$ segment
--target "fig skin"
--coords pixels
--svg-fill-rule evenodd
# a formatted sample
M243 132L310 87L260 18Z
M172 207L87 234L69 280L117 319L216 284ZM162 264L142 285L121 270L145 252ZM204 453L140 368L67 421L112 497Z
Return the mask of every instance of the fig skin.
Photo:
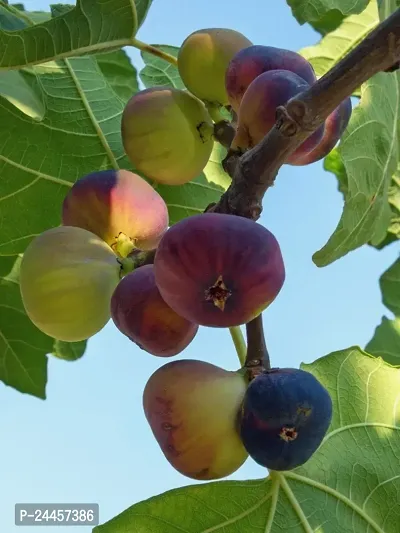
M348 125L352 112L352 106L350 97L348 97L328 116L325 122L325 127L324 134L322 139L313 150L308 153L301 155L297 157L292 154L289 164L296 166L302 166L310 164L322 159L330 153L340 139Z
M189 35L182 44L177 57L179 73L186 87L196 96L200 99L215 105L225 105L229 103L228 96L225 86L225 74L230 61L242 49L252 45L252 42L239 32L230 29L220 28L208 28L196 31Z
M332 401L328 392L312 374L298 369L285 368L266 371L255 378L250 384L246 392L242 408L241 419L241 438L250 456L259 464L271 470L289 470L297 467L308 461L320 445L329 427L332 417Z
M156 282L163 298L176 312L190 321L204 326L217 327L229 327L245 324L257 316L276 298L282 287L285 277L285 269L279 244L273 234L262 226L248 219L232 215L206 213L187 218L173 225L163 236L155 254L154 267Z
M238 52L231 60L226 71L225 79L225 83L230 105L238 113L242 98L250 84L262 73L274 70L285 70L293 72L302 78L310 85L314 84L317 79L312 65L303 57L299 54L293 51L270 46L257 45L253 45Z
M96 235L82 228L65 226L60 226L46 231L30 242L22 258L20 270L20 290L26 313L34 324L44 333L59 340L69 342L85 340L101 330L110 319L110 302L112 294L120 279L121 265L111 248Z
M143 250L150 250L156 248L161 237L168 227L169 220L167 207L162 197L155 191L153 187L138 175L126 170L106 170L91 173L76 181L64 199L62 210L62 224L68 226L76 226L90 231L99 237L115 250L122 236L127 239L127 252L131 251L133 247Z
M275 124L277 107L285 104L293 97L309 88L309 84L296 74L286 70L272 70L264 73L257 77L249 86L243 98L239 109L237 130L231 146L232 150L236 150L242 152L257 145L272 128ZM287 162L311 151L323 139L324 126L321 126L308 137L288 158Z
M143 405L146 418L157 441L166 458L177 471L190 478L200 480L211 480L223 478L235 472L247 459L248 455L241 442L238 430L238 415L248 382L241 373L228 371L206 362L194 360L180 360L168 363L157 370L150 378L145 387L143 397Z
M161 86L143 90L134 95L125 106L122 117L121 128L123 146L128 157L136 169L150 179L164 185L180 185L190 181L200 174L208 162L213 146L213 122L204 104L189 92L165 86Z
M198 325L192 323L180 316L168 306L162 298L155 282L154 269L153 265L145 265L126 275L120 282L112 295L111 304L111 316L116 326L120 331L141 348L154 356L169 357L176 355L185 349L194 338L198 330Z

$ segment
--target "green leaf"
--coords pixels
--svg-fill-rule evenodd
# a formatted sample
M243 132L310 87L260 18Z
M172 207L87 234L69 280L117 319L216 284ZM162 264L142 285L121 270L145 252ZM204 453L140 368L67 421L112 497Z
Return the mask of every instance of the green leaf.
M375 332L372 338L366 346L365 351L373 355L382 357L387 363L394 365L400 365L400 318L398 318L391 320L384 316L380 325L375 330Z
M368 3L368 0L287 0L288 5L291 7L293 15L301 25L307 22L319 21L331 11L336 9L340 13L346 16L348 15L361 13L366 7Z
M124 50L119 50L111 52L97 55L96 58L99 66L104 76L107 78L108 82L124 103L134 94L139 90L137 75L137 70L132 64L128 56Z
M35 80L29 80L29 74L22 71L10 71L0 72L0 96L6 99L23 113L35 120L39 121L43 119L45 112L45 108L43 102L43 96L41 91L35 83Z
M368 33L379 23L379 18L376 0L372 0L361 14L357 15L352 15L344 19L337 29L328 34L316 45L301 49L299 53L310 61L316 72L317 77L321 77L327 72L365 38Z
M400 258L398 258L386 272L381 276L380 281L380 286L382 293L382 297L384 305L391 311L392 311L395 316L400 318Z
M346 17L338 10L332 10L324 14L321 18L317 20L309 21L310 25L317 31L322 35L324 35L337 29Z
M180 77L177 66L170 63L161 58L155 56L147 52L141 52L141 56L146 66L140 71L140 77L146 88L164 85L181 89L186 89ZM179 47L165 45L151 45L177 58Z
M314 374L330 392L333 401L334 415L329 431L318 451L305 465L289 472L272 472L267 480L237 481L225 481L195 485L173 490L134 505L104 524L94 528L93 533L175 533L179 531L191 532L252 533L256 531L267 533L291 532L298 533L398 533L400 507L397 503L400 484L399 464L400 460L400 405L399 400L400 370L366 354L356 346L347 350L335 352L301 368Z
M132 0L77 0L77 5L71 10L66 11L61 15L36 25L9 32L0 30L0 49L6 52L0 56L0 70L14 69L26 66L84 54L89 54L134 44L134 36L138 28L138 20L136 8ZM141 10L144 2L140 2Z
M46 398L47 366L47 353L52 350L53 339L42 333L37 329L26 315L21 298L19 286L19 273L20 257L0 257L0 380L7 385L12 387L19 391L44 399Z
M399 158L400 138L400 74L397 72L392 74L378 73L361 87L362 95L360 104L354 108L350 122L337 149L345 169L347 178L344 209L339 224L327 243L323 248L314 254L313 261L319 267L328 265L353 250L370 241L380 243L385 237L393 214L388 201L389 190L392 178L397 168Z
M129 166L123 150L120 134L120 124L123 103L105 79L93 57L87 56L49 63L33 67L45 95L46 115L40 123L21 113L5 100L0 100L0 122L3 126L0 130L0 167L2 178L0 182L0 255L13 255L23 252L32 237L61 223L61 207L63 199L69 188L79 177L96 170Z
M137 12L138 28L140 28L143 23L152 4L152 0L135 0L136 12Z
M84 355L86 348L87 341L74 342L70 343L65 341L55 340L52 355L60 359L71 361L79 359Z

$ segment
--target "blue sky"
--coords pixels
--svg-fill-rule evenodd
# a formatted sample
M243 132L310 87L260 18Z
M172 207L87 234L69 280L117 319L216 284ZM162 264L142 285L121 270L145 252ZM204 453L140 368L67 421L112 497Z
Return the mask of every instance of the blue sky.
M165 459L151 433L142 411L142 392L148 377L164 362L141 351L110 324L89 341L87 354L74 364L50 358L46 402L17 392L0 384L0 424L2 431L0 442L0 530L9 533L19 531L14 525L14 503L19 502L99 502L100 520L104 522L134 503L170 489L194 483L174 470ZM363 247L328 267L318 270L310 258L326 241L336 226L342 210L342 200L334 176L323 171L321 162L307 167L284 167L279 174L276 184L266 195L261 222L273 232L280 242L286 266L287 278L279 297L267 311L264 318L268 346L274 366L298 366L334 351L356 344L364 346L372 335L383 314L391 315L382 305L377 277L396 259L397 251L393 245L380 253L369 247ZM192 2L185 0L155 0L138 38L146 42L179 45L194 30L209 27L227 27L240 31L256 44L264 44L296 50L315 43L319 37L310 27L298 25L284 1L246 0L246 12L227 0ZM203 359L233 371L239 366L228 331L202 328L193 342L179 358ZM230 478L241 480L266 476L266 471L250 460ZM48 7L48 1L30 0L25 2L26 8L38 10ZM35 527L35 533L59 533L60 528ZM137 68L143 66L138 51L130 52ZM78 527L75 532L91 530Z

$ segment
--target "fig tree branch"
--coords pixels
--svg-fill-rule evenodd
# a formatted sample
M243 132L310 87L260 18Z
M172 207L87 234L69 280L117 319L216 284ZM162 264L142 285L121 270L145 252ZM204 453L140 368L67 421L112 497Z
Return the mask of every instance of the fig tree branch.
M246 324L247 348L246 358L244 366L247 368L249 378L252 379L265 369L271 369L269 354L267 349L264 335L262 313Z
M272 186L279 170L293 151L314 131L322 124L331 112L347 97L351 96L358 87L379 72L392 70L399 66L400 54L400 7L394 13L381 23L345 57L306 91L293 98L285 105L277 109L275 125L260 143L242 155L229 151L224 163L224 168L232 176L232 183L216 205L209 206L208 211L233 214L257 220L261 214L263 197L268 188Z

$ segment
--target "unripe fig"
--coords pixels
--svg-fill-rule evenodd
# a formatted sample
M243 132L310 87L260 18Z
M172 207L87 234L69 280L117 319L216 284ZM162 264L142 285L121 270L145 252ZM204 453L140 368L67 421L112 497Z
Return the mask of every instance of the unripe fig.
M287 162L292 165L298 166L311 164L327 156L335 146L343 134L350 120L352 112L352 106L350 97L348 97L328 116L325 122L325 129L322 139L313 150L307 153L298 155L297 157L293 154Z
M237 131L231 145L232 150L245 151L259 143L275 124L277 107L286 104L291 98L309 88L309 84L296 74L286 70L272 70L264 73L257 77L249 86L242 100L239 110ZM306 139L288 158L287 162L299 155L310 152L322 139L325 126L321 126Z
M112 294L120 279L121 265L111 248L96 235L82 228L65 226L61 226L46 231L30 242L23 256L20 269L20 287L23 303L27 314L34 324L44 333L59 340L70 342L87 339L102 329L110 317L110 302Z
M155 191L153 187L139 176L126 170L106 170L91 173L76 181L64 199L62 211L62 223L67 226L77 226L92 232L98 236L122 256L126 256L134 247L144 250L150 250L156 247L162 235L168 227L168 210L163 198Z
M220 28L212 28L195 31L185 39L178 53L178 67L180 75L186 87L199 98L212 104L225 105L229 103L225 85L225 74L229 63L236 53L253 44L245 36L235 30Z
M127 155L133 165L148 178L160 183L170 185L179 185L190 181L200 174L208 162L213 146L213 122L204 104L189 92L165 86L146 89L137 93L128 101L123 112L121 127L123 145Z
M239 372L230 372L206 362L194 360L180 360L168 363L157 370L150 378L144 390L143 400L144 412L152 431L166 458L175 469L187 477L200 480L210 480L225 477L236 471L245 461L248 456L240 439L238 428L238 415L247 385L246 379Z
M264 227L248 219L232 215L207 213L189 217L175 224L166 232L161 240L155 256L154 267L156 282L163 298L177 313L189 320L200 325L215 327L231 327L246 323L257 316L276 298L282 287L285 277L284 263L279 245L273 234Z
M288 50L270 46L254 45L243 49L236 54L232 59L226 71L225 82L230 105L237 113L244 94L251 83L254 80L262 73L274 70L286 70L295 73L311 85L316 81L316 76L313 68L309 62L298 53Z
M257 376L250 384L246 392L242 408L241 421L241 438L250 456L259 464L271 470L290 470L305 463L314 453L321 443L329 427L332 416L332 401L328 392L316 378L310 373L302 370L289 368L268 370Z
M113 321L119 330L144 350L156 356L167 357L176 355L185 349L197 334L198 326L180 316L168 306L162 298L155 282L153 265L145 265L126 275L120 282L114 292L111 301L111 312Z

